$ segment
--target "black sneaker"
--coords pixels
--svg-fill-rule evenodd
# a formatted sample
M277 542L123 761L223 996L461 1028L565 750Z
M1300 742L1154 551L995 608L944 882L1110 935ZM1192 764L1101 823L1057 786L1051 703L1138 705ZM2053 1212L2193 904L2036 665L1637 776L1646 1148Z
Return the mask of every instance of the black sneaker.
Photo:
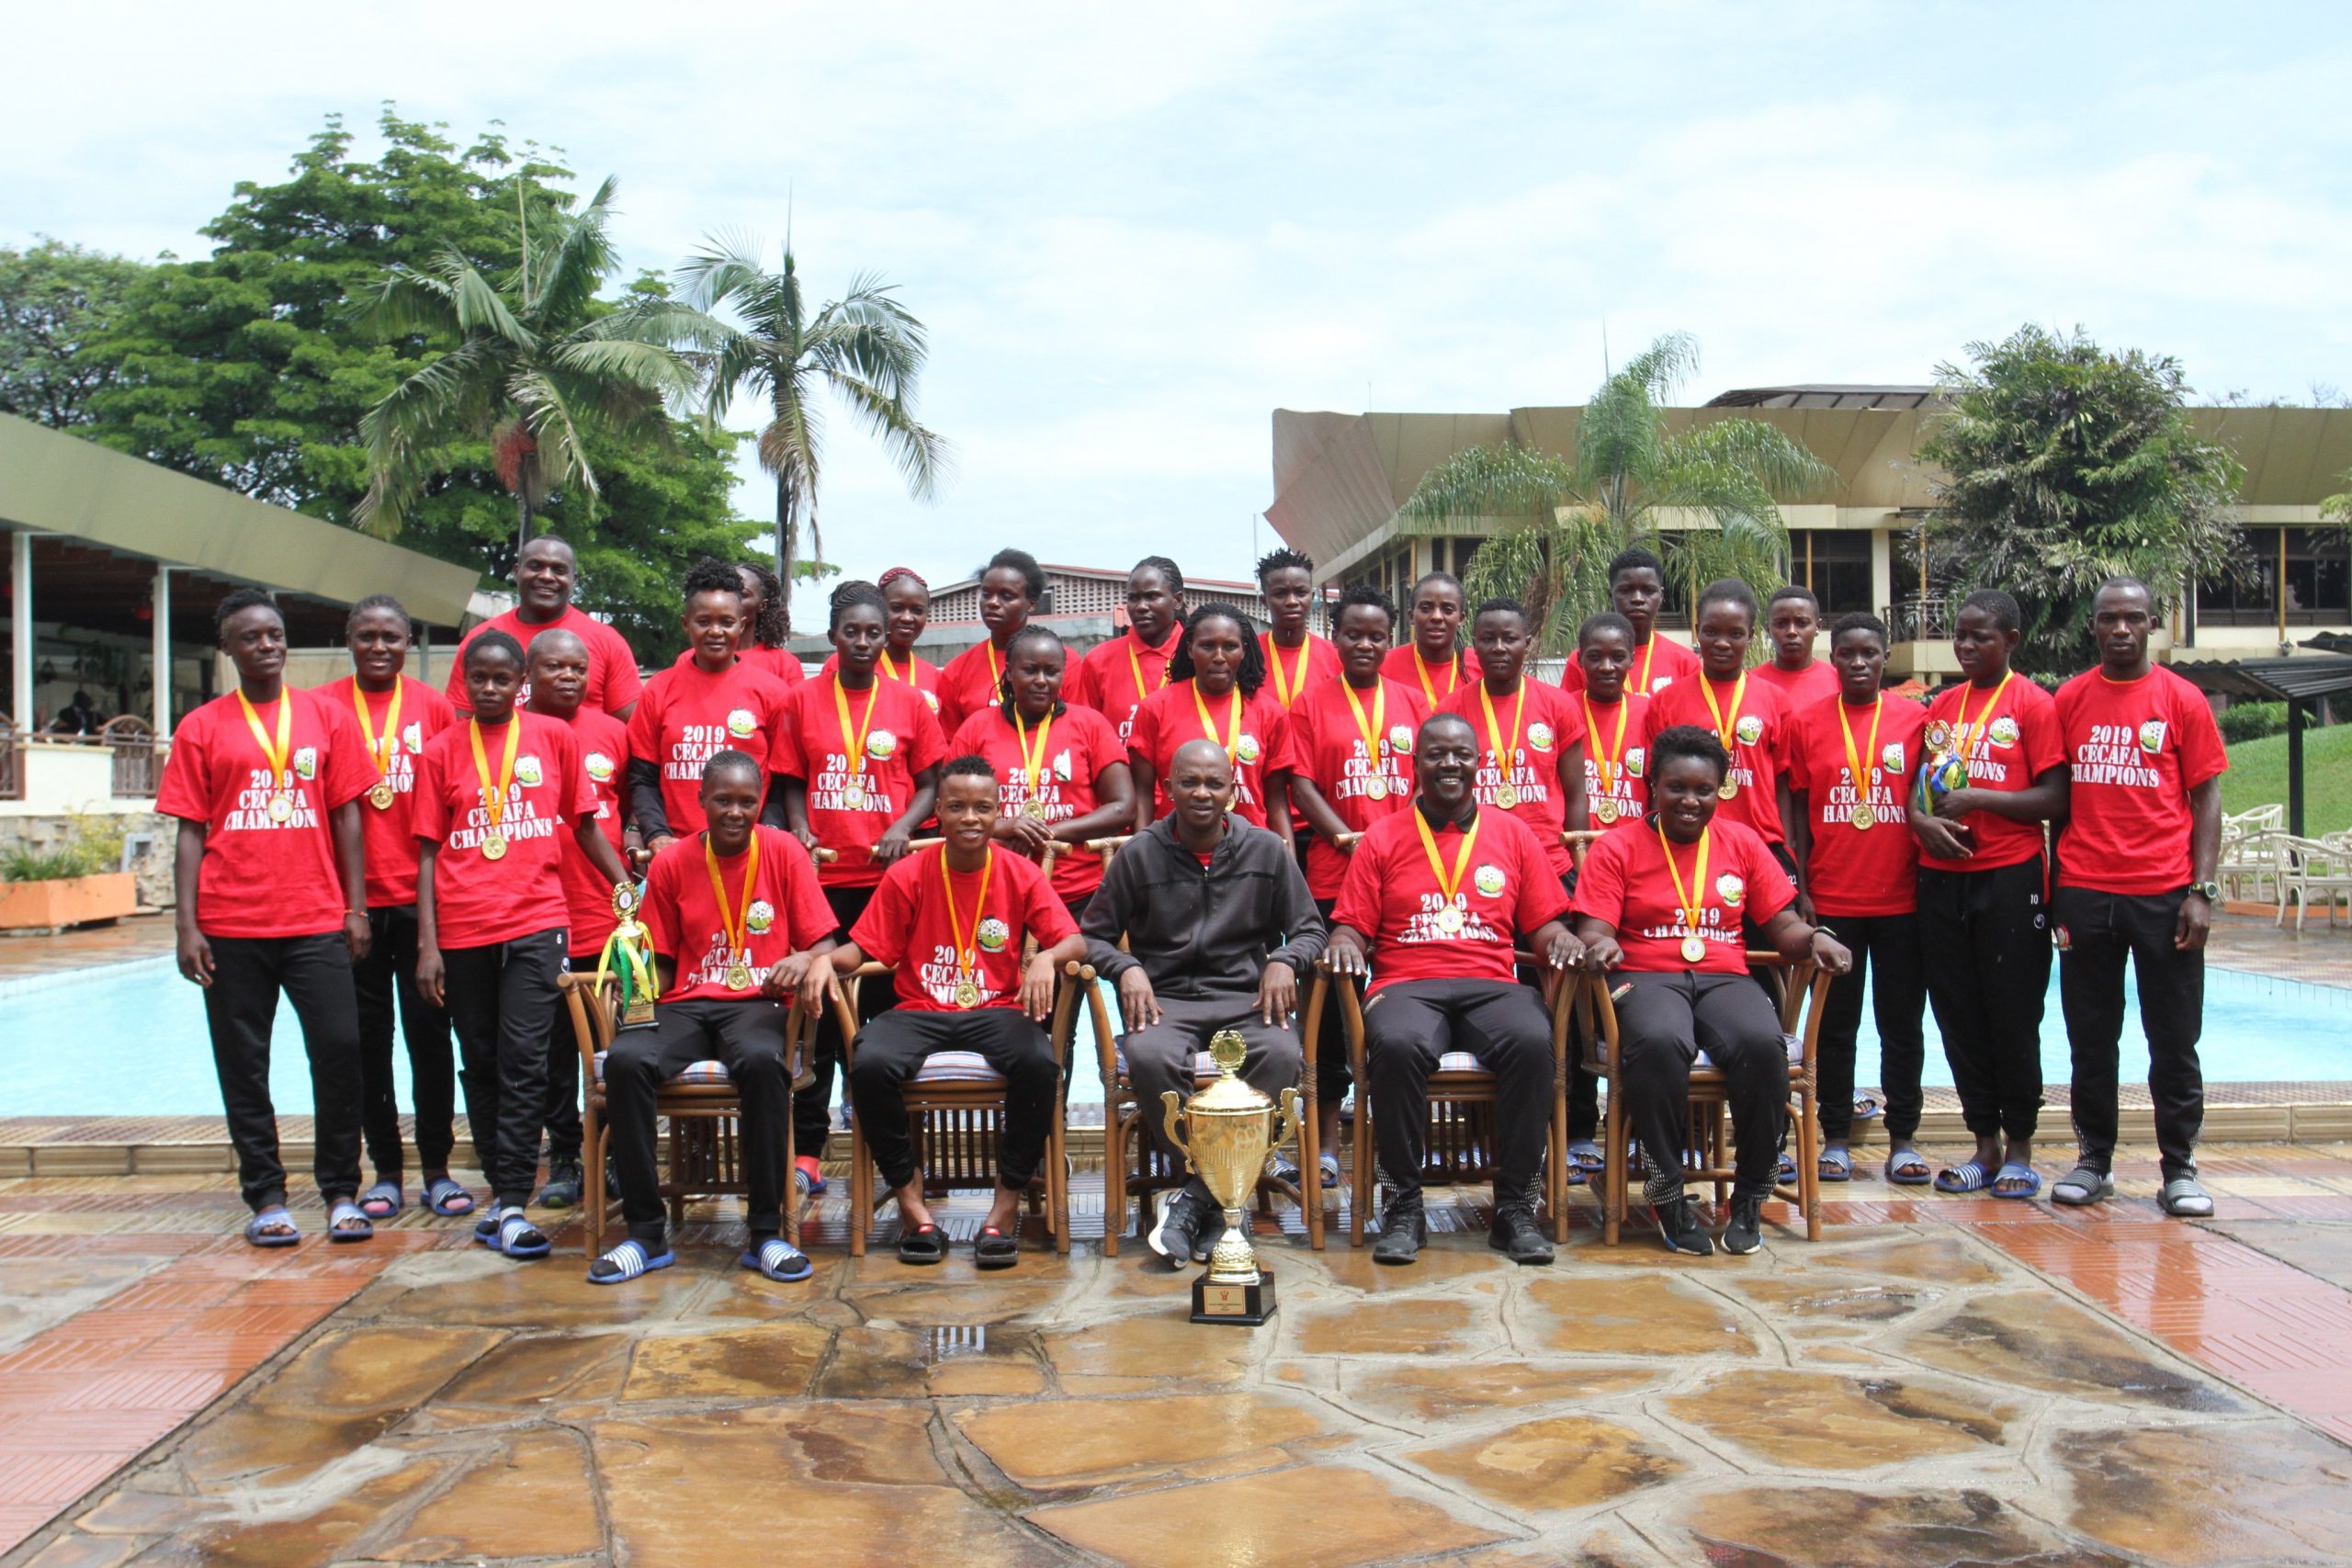
M1549 1265L1555 1258L1555 1248L1537 1224L1533 1206L1515 1203L1498 1207L1490 1227L1489 1247L1507 1253L1515 1263L1529 1266Z
M1211 1205L1197 1196L1189 1186L1166 1198L1161 1207L1159 1221L1144 1237L1151 1250L1179 1268L1193 1258L1201 1245L1201 1236L1212 1216L1221 1219Z
M1714 1243L1698 1221L1696 1200L1686 1193L1674 1199L1652 1204L1653 1216L1659 1234L1670 1251L1696 1256L1712 1256Z
M1760 1210L1763 1198L1759 1195L1735 1195L1731 1201L1729 1220L1722 1235L1722 1246L1724 1251L1733 1255L1745 1256L1758 1251L1761 1245L1761 1225Z
M537 1196L537 1202L541 1207L553 1210L564 1210L579 1206L582 1199L583 1178L581 1165L576 1161L565 1161L550 1165L549 1179Z
M1404 1265L1415 1262L1427 1236L1426 1213L1421 1196L1418 1191L1392 1199L1382 1216L1380 1235L1371 1252L1375 1264Z

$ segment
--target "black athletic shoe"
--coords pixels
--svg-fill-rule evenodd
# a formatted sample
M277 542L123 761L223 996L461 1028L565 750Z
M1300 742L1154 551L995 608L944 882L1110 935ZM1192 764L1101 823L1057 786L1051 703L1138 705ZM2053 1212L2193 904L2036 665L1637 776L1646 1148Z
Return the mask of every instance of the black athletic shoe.
M1392 1199L1381 1218L1381 1234L1371 1252L1375 1264L1402 1265L1414 1263L1427 1237L1427 1223L1423 1201L1419 1192Z
M1727 1253L1743 1256L1758 1251L1761 1245L1761 1226L1760 1209L1763 1199L1758 1195L1735 1195L1731 1201L1730 1217L1722 1235L1722 1247Z
M1696 1256L1712 1256L1714 1243L1698 1221L1696 1199L1685 1194L1668 1201L1652 1204L1653 1216L1659 1234L1670 1251Z
M583 1180L582 1168L576 1160L551 1164L548 1180L537 1198L538 1206L553 1210L563 1210L579 1206L582 1198Z
M1202 1234L1213 1219L1221 1223L1222 1215L1188 1186L1170 1197L1161 1208L1159 1222L1146 1235L1147 1244L1155 1253L1179 1267L1193 1260L1201 1245Z
M1515 1263L1529 1266L1549 1265L1554 1259L1555 1248L1537 1224L1532 1205L1510 1204L1498 1208L1490 1227L1489 1247L1507 1253Z

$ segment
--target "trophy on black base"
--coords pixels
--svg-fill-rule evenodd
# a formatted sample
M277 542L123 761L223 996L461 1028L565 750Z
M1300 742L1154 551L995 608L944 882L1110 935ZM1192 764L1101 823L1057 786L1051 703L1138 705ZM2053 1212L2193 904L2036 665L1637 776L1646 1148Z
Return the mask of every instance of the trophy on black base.
M1245 1214L1272 1148L1298 1133L1297 1089L1284 1089L1280 1104L1241 1080L1238 1074L1246 1057L1246 1044L1238 1032L1223 1031L1214 1037L1209 1050L1221 1073L1214 1083L1184 1101L1172 1090L1162 1094L1166 1131L1225 1213L1225 1229L1211 1254L1206 1272L1193 1281L1192 1322L1250 1326L1264 1324L1276 1307L1273 1278L1260 1266L1250 1238ZM1189 1129L1189 1137L1178 1134L1180 1118Z

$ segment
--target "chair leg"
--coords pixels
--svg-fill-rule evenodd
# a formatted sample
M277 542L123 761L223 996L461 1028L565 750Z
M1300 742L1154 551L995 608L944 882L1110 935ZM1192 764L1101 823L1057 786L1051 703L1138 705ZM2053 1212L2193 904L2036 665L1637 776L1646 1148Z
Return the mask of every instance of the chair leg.
M851 1153L852 1162L849 1234L850 1251L853 1258L862 1258L866 1254L868 1230L873 1208L871 1194L871 1166L861 1124L853 1117L851 1126Z
M1625 1135L1626 1112L1618 1080L1613 1075L1607 1082L1608 1093L1603 1120L1604 1130L1602 1212L1604 1244L1612 1247L1619 1245L1628 1203L1630 1171Z
M602 1241L607 1217L607 1199L604 1172L605 1158L601 1118L593 1102L593 1091L583 1097L583 1149L587 1157L583 1195L583 1257L592 1260L603 1253Z
M1116 1082L1105 1086L1103 1155L1103 1251L1106 1258L1115 1258L1125 1225L1127 1122Z
M1818 1166L1821 1143L1818 1131L1817 1111L1818 1101L1817 1089L1808 1088L1801 1095L1799 1107L1804 1124L1809 1131L1807 1157L1801 1160L1799 1172L1801 1194L1807 1240L1816 1242L1821 1239L1820 1187Z
M1311 1096L1304 1097L1299 1134L1301 1180L1300 1196L1311 1250L1319 1252L1325 1248L1324 1218L1320 1176L1319 1111Z
M1372 1201L1373 1168L1373 1142L1367 1086L1360 1077L1356 1087L1356 1116L1351 1164L1351 1246L1363 1247L1367 1213Z
M1566 1244L1568 1226L1567 1185L1566 1179L1566 1090L1564 1083L1555 1083L1550 1126L1546 1189L1555 1246Z

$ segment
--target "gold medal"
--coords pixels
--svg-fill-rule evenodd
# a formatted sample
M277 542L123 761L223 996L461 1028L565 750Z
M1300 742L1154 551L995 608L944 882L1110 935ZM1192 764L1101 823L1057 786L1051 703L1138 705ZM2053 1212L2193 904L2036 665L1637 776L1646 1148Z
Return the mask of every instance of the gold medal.
M1620 810L1612 796L1618 778L1623 774L1629 704L1622 695L1616 706L1616 724L1613 740L1603 749L1589 691L1580 694L1587 732L1594 746L1588 761L1599 799L1592 808L1593 818L1604 826L1615 822Z
M1465 928L1465 917L1462 908L1453 904L1448 904L1438 911L1435 917L1435 924L1441 931L1449 936L1460 934Z
M507 840L502 832L494 829L486 831L481 841L481 852L485 859L492 861L503 859L507 852Z
M403 693L400 679L394 678L381 738L375 733L366 697L355 678L351 690L357 721L371 759L383 775L367 796L374 809L389 810L398 798L390 779L390 762L400 747L399 735Z
M752 973L747 963L736 962L728 968L725 975L725 985L731 991L745 991L752 988L753 982Z
M268 816L273 822L283 824L290 821L294 815L294 803L290 794L283 791L271 795L266 810Z
M1858 746L1848 711L1849 705L1840 696L1837 708L1849 777L1858 796L1849 817L1855 829L1867 831L1876 824L1878 815L1868 800L1875 777L1874 770L1865 766L1864 757L1878 757L1878 736L1884 707L1883 695L1872 698L1873 716L1866 745Z
M1736 779L1727 775L1718 788L1717 793L1719 799L1728 801L1736 797L1738 792L1738 784Z
M1706 878L1711 848L1712 828L1702 829L1698 841L1690 881L1687 889L1661 820L1657 825L1659 846L1676 894L1678 917L1687 932L1679 945L1683 962L1696 965L1707 956L1707 942L1699 933L1708 886Z
M979 1005L982 994L974 974L980 963L977 934L986 917L986 901L994 866L993 848L983 848L985 859L968 927L961 921L945 850L937 852L956 969L952 998L956 1009L968 1010Z
M1695 964L1705 959L1707 942L1701 937L1694 934L1685 937L1681 942L1679 950L1681 958L1687 963Z
M1022 750L1022 779L1028 798L1022 803L1021 813L1029 819L1042 821L1046 818L1046 807L1040 795L1040 782L1049 775L1046 769L1046 755L1053 718L1050 710L1038 728L1034 742L1030 739L1026 724L1015 704L1012 715Z
M1385 777L1375 774L1367 781L1363 792L1367 797L1375 800L1384 800L1388 793L1388 784Z
M373 807L379 810L388 810L394 805L397 797L394 790L389 780L380 779L368 790L368 798Z
M1744 670L1734 685L1728 721L1715 696L1713 681L1702 673L1700 678L1700 690L1709 708L1718 739L1735 767L1738 750L1736 728L1747 682L1747 674ZM1733 800L1738 793L1738 783L1727 766L1726 774L1717 792L1720 800Z
M1416 810L1411 814L1436 885L1444 901L1433 920L1440 932L1450 937L1463 933L1466 923L1464 909L1457 904L1458 891L1468 868L1482 824L1474 824L1463 837L1450 877L1439 852L1437 841L1425 816Z
M981 1000L980 987L968 974L960 974L953 992L954 1002L958 1009L967 1010L976 1008Z
M469 720L469 741L488 824L480 843L484 858L496 862L507 853L508 844L502 827L504 811L514 795L513 779L523 725L521 714L509 714L500 774L492 780L478 718Z
M1385 712L1385 681L1375 679L1374 708L1368 716L1353 687L1343 678L1340 683L1347 700L1363 741L1364 758L1371 772L1362 792L1368 800L1384 801L1391 789L1385 774L1387 749Z
M860 785L853 784L845 786L842 792L842 801L845 808L853 810L863 810L865 804L865 793Z
M1478 691L1487 728L1487 747L1502 777L1494 795L1494 805L1506 812L1515 810L1522 798L1510 777L1519 759L1519 742L1526 699L1523 686L1514 694L1512 718L1508 740L1501 734L1488 688L1482 682Z
M879 693L879 682L869 683L865 712L857 727L852 727L847 701L837 672L834 678L833 699L851 781L842 790L843 807L856 812L866 807L866 792L860 782L865 772L866 742L872 728L875 707Z
M1035 820L1044 820L1047 815L1046 804L1041 800L1033 798L1023 803L1021 814L1029 818Z
M1515 809L1521 801L1520 794L1512 784L1507 781L1498 787L1495 797L1495 804L1501 809L1508 811Z
M278 696L274 744L254 709L241 689L235 694L249 728L257 741L268 768L272 792L265 810L272 823L282 825L293 819L295 806L291 792L292 777L288 766L291 751L291 694L282 690Z
M1851 816L1852 826L1859 830L1868 830L1875 825L1876 818L1872 807L1867 804L1858 804L1853 809Z
M1597 820L1605 826L1615 822L1619 814L1617 804L1614 800L1604 797L1595 804L1592 814Z
M744 853L743 876L740 898L730 901L727 895L724 874L707 829L701 836L706 866L729 961L722 979L728 990L740 992L751 989L753 982L749 961L751 954L747 932L750 909L755 898L760 868L760 831L755 826Z

